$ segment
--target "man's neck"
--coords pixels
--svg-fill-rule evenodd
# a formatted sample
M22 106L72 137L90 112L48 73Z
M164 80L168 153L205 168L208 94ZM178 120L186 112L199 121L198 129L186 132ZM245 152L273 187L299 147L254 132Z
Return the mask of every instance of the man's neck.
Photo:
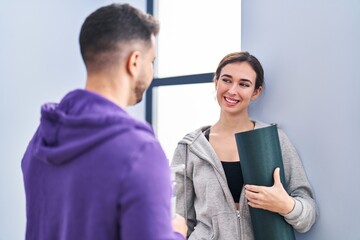
M119 106L123 108L127 107L128 105L129 94L130 90L129 82L126 77L119 76L106 74L97 74L91 73L93 74L88 74L85 87L86 90L94 92L113 102Z

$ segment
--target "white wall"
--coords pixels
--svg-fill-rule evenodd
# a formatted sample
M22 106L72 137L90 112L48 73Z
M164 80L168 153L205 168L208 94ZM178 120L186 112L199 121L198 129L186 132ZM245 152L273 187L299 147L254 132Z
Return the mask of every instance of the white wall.
M85 81L85 70L81 58L78 43L78 37L81 25L87 15L99 7L108 4L114 1L65 0L57 1L34 0L30 1L13 0L11 1L0 1L0 131L0 240L11 240L24 239L25 219L25 200L21 168L21 159L27 144L36 128L39 122L40 104L49 101L59 101L66 92L75 88L83 88ZM144 103L139 106L131 109L130 112L139 118L144 119ZM129 0L124 2L128 2L145 11L146 7L146 0Z
M248 50L261 60L265 68L267 87L262 98L254 107L252 114L255 118L268 122L277 122L286 131L301 155L310 180L315 190L320 209L320 219L309 233L297 235L297 239L316 240L360 239L358 228L360 209L358 202L360 195L360 161L359 157L360 113L358 105L360 98L360 75L359 71L360 41L360 2L356 0L316 0L294 1L276 0L266 1L242 0L242 49ZM97 1L80 0L46 1L37 0L29 1L14 0L0 2L0 188L0 240L15 240L24 238L25 218L25 203L20 163L23 152L38 123L40 106L45 101L58 101L70 89L83 87L85 79L85 72L79 52L78 35L80 27L85 17L99 6L109 4L107 0ZM144 118L144 103L129 111L139 118ZM146 0L127 1L144 10Z
M242 0L242 49L250 51L262 61L265 71L267 84L264 97L253 106L252 116L267 122L276 122L286 131L300 153L311 183L315 190L320 210L320 218L312 230L306 234L298 234L296 239L317 240L360 240L359 226L360 206L360 166L359 147L360 125L360 71L360 0L315 0L293 1L278 0L264 1Z

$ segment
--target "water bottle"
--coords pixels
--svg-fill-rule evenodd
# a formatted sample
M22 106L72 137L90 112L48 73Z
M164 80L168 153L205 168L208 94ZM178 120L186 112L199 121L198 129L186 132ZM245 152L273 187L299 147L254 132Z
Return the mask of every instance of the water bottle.
M175 217L176 213L176 194L178 189L177 188L176 177L176 173L181 173L181 175L183 175L184 167L183 163L182 165L174 166L176 167L171 167L171 183L172 187L171 204L171 209L172 217Z

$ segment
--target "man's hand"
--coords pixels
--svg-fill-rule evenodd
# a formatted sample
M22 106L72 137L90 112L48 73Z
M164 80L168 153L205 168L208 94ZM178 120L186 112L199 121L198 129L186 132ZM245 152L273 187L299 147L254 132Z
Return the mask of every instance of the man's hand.
M186 238L188 227L187 227L185 219L181 216L177 214L176 214L172 221L172 225L174 230L175 231L180 233Z

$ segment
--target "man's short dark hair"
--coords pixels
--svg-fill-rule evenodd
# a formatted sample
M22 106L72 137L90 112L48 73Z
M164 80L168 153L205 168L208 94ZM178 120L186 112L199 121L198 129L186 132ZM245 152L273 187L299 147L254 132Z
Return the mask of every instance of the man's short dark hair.
M88 16L82 26L79 39L81 54L86 66L93 65L101 68L112 63L113 56L117 56L125 49L121 49L123 43L125 44L134 41L141 41L145 44L151 44L151 35L157 36L159 29L159 24L153 16L144 13L128 4L112 4L100 8Z

